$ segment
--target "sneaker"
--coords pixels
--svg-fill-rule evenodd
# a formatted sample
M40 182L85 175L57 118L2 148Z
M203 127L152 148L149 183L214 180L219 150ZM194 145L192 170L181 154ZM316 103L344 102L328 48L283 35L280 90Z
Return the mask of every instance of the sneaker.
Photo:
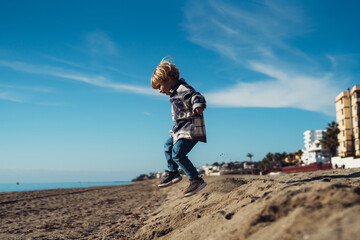
M204 188L206 186L206 182L200 177L196 177L195 179L191 180L190 179L190 184L187 190L185 191L184 196L187 197L193 195Z
M182 180L182 177L178 171L169 171L167 175L158 185L158 187L164 187L171 186L171 185L176 183Z

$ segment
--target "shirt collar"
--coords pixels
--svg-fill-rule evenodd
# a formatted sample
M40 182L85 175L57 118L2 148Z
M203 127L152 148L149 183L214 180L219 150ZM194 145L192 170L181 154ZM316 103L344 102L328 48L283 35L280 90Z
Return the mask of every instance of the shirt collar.
M182 77L181 79L179 79L172 89L171 88L169 92L171 97L172 96L176 93L176 91L180 85L184 82L184 80Z

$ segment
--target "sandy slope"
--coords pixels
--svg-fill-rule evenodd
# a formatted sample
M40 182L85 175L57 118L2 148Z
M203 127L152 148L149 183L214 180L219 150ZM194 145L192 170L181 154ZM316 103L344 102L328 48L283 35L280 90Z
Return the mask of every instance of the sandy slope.
M158 214L147 221L145 226L138 231L134 239L150 239L154 238L167 239L244 239L265 240L291 239L360 239L360 168L350 170L335 170L293 174L278 176L241 176L211 177L205 178L209 185L200 193L190 198L181 197L181 189L185 188L187 183L183 181L178 185L173 186L165 201L158 210Z
M182 193L188 184L186 176L182 182L168 188L160 189L156 187L157 179L126 186L96 187L83 189L51 190L16 193L0 193L0 239L179 239L184 240L199 239L268 239L360 239L360 169L346 169L300 173L278 176L235 176L205 177L208 186L198 194L188 198L183 197Z

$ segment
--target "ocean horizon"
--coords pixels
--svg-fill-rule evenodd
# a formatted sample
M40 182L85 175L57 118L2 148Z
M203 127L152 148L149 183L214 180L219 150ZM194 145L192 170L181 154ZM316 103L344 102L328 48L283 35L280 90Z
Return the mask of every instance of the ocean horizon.
M72 188L82 188L100 186L106 186L127 185L132 183L134 182L128 181L108 181L104 182L64 182L42 183L0 183L0 193L5 192L13 192L26 191L47 190L53 189Z

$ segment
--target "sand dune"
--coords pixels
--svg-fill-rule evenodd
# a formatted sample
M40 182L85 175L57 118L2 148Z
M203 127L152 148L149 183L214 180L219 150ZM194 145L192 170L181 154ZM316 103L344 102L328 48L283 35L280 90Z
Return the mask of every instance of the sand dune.
M157 215L152 217L147 221L145 226L138 231L135 239L149 239L153 238L174 239L299 239L360 239L360 169L323 171L275 176L232 176L207 178L208 186L203 192L191 198L181 197L181 189L185 188L185 184L173 186L174 190L169 193L164 203L160 208Z
M186 178L181 182L168 188L160 189L156 187L157 180L146 181L127 186L99 187L83 189L55 190L0 194L0 239L183 239L222 239L254 239L258 240L285 239L359 239L360 233L360 169L345 169L290 174L275 176L256 176L246 175L211 177L205 177L208 185L204 190L189 198L183 197L182 193L187 186Z

